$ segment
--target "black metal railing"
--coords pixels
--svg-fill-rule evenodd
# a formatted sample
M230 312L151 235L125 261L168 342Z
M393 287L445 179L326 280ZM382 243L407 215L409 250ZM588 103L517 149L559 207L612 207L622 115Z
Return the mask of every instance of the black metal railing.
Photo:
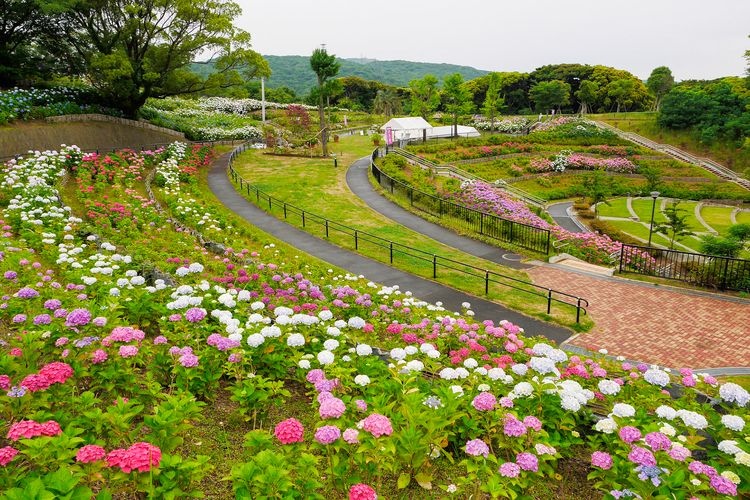
M549 254L551 241L551 232L547 229L540 228L501 217L497 215L484 212L468 207L414 188L406 183L396 180L378 168L375 161L379 154L379 150L375 149L371 157L371 169L373 176L381 187L396 197L408 202L410 206L440 218L448 218L461 225L462 228L483 236L514 244L533 251Z
M623 244L620 256L619 272L626 272L680 281L703 287L725 290L750 292L750 260L670 250ZM643 254L647 254L652 258L643 258Z
M548 314L552 314L552 303L574 308L576 312L576 323L580 322L581 314L586 315L589 304L586 299L567 293L545 287L507 275L488 270L392 241L373 234L348 226L301 208L263 192L242 178L232 165L236 156L248 149L246 144L234 149L230 155L228 166L229 175L241 193L243 192L261 208L283 216L285 220L294 220L299 222L304 229L315 227L329 239L333 233L348 235L356 251L362 252L365 246L370 249L375 249L383 259L387 258L391 265L397 258L412 265L420 263L431 269L431 277L436 280L440 278L440 270L456 271L464 276L476 278L480 282L484 295L490 294L491 287L498 286L512 289L543 298L546 302Z

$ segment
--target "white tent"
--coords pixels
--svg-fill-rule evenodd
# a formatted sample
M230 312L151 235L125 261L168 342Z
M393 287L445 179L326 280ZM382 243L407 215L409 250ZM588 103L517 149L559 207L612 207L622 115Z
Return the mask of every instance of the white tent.
M393 118L380 128L385 132L387 128L391 128L393 132L393 137L394 141L414 139L422 139L425 129L429 135L429 131L433 128L427 121L420 117L402 117L398 118Z
M421 117L402 117L400 118L393 118L381 127L382 132L391 127L393 134L393 139L395 142L406 141L418 141L424 139L448 138L453 136L452 126L442 126L434 127ZM457 130L459 137L477 137L481 134L473 127L458 125Z

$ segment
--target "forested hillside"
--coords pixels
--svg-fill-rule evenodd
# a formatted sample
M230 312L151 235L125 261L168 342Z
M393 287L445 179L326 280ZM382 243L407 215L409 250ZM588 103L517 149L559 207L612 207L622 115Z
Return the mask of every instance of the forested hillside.
M421 78L427 74L432 74L442 81L443 76L455 73L459 73L467 80L482 76L489 72L466 66L444 64L402 61L382 61L363 59L337 59L342 64L338 77L357 76L367 80L374 80L396 86L407 86L409 81ZM272 75L268 82L269 87L275 88L285 86L292 89L299 95L306 95L315 84L315 75L310 67L309 56L272 56L264 56L271 68ZM203 64L192 64L192 70L204 75L209 72L210 66Z

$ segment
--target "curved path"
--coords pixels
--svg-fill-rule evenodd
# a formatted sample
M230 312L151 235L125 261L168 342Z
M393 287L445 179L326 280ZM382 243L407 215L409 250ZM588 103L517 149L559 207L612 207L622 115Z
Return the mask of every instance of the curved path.
M571 336L572 332L566 328L532 318L506 308L496 303L479 298L429 280L407 273L341 248L298 229L267 213L238 194L228 177L227 172L229 153L214 162L208 176L208 184L211 191L227 208L251 224L300 250L358 275L362 275L388 286L399 285L401 290L410 290L417 298L433 303L441 300L448 311L460 311L462 302L469 302L477 320L491 320L495 322L505 319L524 328L527 335L541 335L560 344Z
M596 323L592 331L571 337L564 347L592 351L606 349L614 355L675 368L688 366L705 370L718 374L750 374L750 344L746 340L750 318L750 301L733 297L612 277L604 277L553 265L536 265L527 271L536 284L571 292L586 298L590 301L589 311ZM407 225L408 219L404 214L417 217L378 194L368 178L369 158L365 158L352 165L347 173L347 182L354 193L362 197L370 207L384 215ZM456 243L445 242L470 254L475 240L449 232ZM437 239L432 223L420 219L411 228ZM568 203L556 204L572 224L565 207Z
M573 202L563 202L559 203L551 204L547 206L547 211L555 222L558 225L570 232L575 233L582 233L591 232L582 227L582 226L571 214Z
M406 210L382 196L374 189L368 178L368 173L370 165L370 157L364 157L354 162L349 168L346 175L346 181L349 189L375 211L406 227L442 243L480 258L516 269L529 269L532 265L521 262L525 257L497 246L488 244L475 239L462 236L444 227L426 220Z

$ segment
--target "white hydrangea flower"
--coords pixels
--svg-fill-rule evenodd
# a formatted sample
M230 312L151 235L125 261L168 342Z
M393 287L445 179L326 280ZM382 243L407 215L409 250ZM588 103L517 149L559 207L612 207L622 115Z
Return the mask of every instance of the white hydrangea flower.
M722 440L718 445L718 449L724 453L731 455L734 455L743 451L737 446L737 442L734 440Z
M348 326L355 329L362 329L364 328L366 324L365 320L357 316L354 316L348 320Z
M299 333L291 333L287 338L287 345L290 347L299 347L305 345L305 339L303 335Z
M265 308L265 304L261 301L255 301L250 304L250 306L251 310L256 311L262 310Z
M613 419L609 418L604 419L600 420L595 424L594 428L598 431L607 434L611 434L615 432L618 428L617 423Z
M722 424L729 429L737 432L741 432L745 425L744 419L738 416L730 415L722 415L721 420Z
M670 407L665 405L660 405L656 410L656 414L661 418L669 420L673 420L677 415L677 411Z
M490 369L489 369L487 373L487 375L491 380L496 381L501 379L505 377L505 373L504 370L498 367L494 367Z
M529 364L531 368L538 373L541 374L553 373L557 371L554 361L548 358L544 357L531 357Z
M254 348L255 348L261 345L265 341L265 337L262 335L258 333L254 333L254 334L249 335L246 341L248 345Z
M682 409L677 411L677 416L681 418L684 424L690 427L700 430L704 429L708 426L708 422L704 416L692 411Z
M356 353L360 356L367 356L371 355L373 351L371 346L367 344L358 344L356 348Z
M520 382L515 385L512 392L519 397L526 397L530 396L533 392L533 387L530 383L526 382Z
M517 363L512 366L511 369L514 373L520 376L525 376L528 371L528 366L524 364Z
M294 313L293 309L287 307L279 306L274 309L274 314L277 318L283 316L292 316Z
M600 380L598 384L598 388L601 393L605 395L615 395L619 393L621 389L620 385L614 381L606 379Z
M367 375L361 374L357 375L354 379L355 384L356 384L363 387L368 385L370 383L370 379Z
M405 366L405 369L411 372L420 372L424 369L424 365L421 361L417 360L412 360L408 362L407 362Z
M456 375L461 379L465 379L465 378L469 377L470 373L465 368L461 367L457 367L455 370Z
M673 437L677 434L675 428L668 423L662 423L662 425L659 430L659 431L668 436Z
M400 348L392 348L389 354L392 359L397 360L402 360L406 358L406 353L404 349Z
M471 358L467 358L463 363L463 366L467 368L468 369L473 369L477 367L478 363L475 359Z
M335 337L340 335L341 333L340 329L336 327L332 326L333 327L328 327L326 330L327 335Z
M310 362L306 359L303 359L298 362L299 369L300 368L305 370L309 370L311 366Z
M323 310L318 313L318 317L323 321L327 321L333 318L333 313L329 310Z
M735 454L735 460L737 464L746 466L750 467L750 453L744 452L745 451L741 451Z
M635 416L635 409L632 405L624 403L618 403L613 406L612 414L621 418L629 418Z
M464 391L462 387L457 385L453 385L451 386L450 387L451 391L458 397L460 397L464 395Z
M439 373L440 378L446 380L454 380L458 378L455 369L454 369L450 367L446 367L442 369L441 369Z
M657 368L650 368L644 373L643 378L648 382L652 384L660 387L664 387L669 384L670 378L668 373Z
M262 328L260 332L261 335L267 338L276 338L281 336L281 332L280 328L274 325L270 325Z
M339 347L340 343L337 340L333 339L327 339L323 344L325 350L332 351Z
M726 402L736 402L740 407L744 407L750 400L750 393L746 390L737 384L729 382L722 385L719 389L719 396Z
M334 362L335 357L333 353L329 351L325 350L318 352L317 358L318 362L322 365L328 365Z
M581 409L581 404L577 398L567 393L563 393L561 396L561 407L566 410L576 412Z

